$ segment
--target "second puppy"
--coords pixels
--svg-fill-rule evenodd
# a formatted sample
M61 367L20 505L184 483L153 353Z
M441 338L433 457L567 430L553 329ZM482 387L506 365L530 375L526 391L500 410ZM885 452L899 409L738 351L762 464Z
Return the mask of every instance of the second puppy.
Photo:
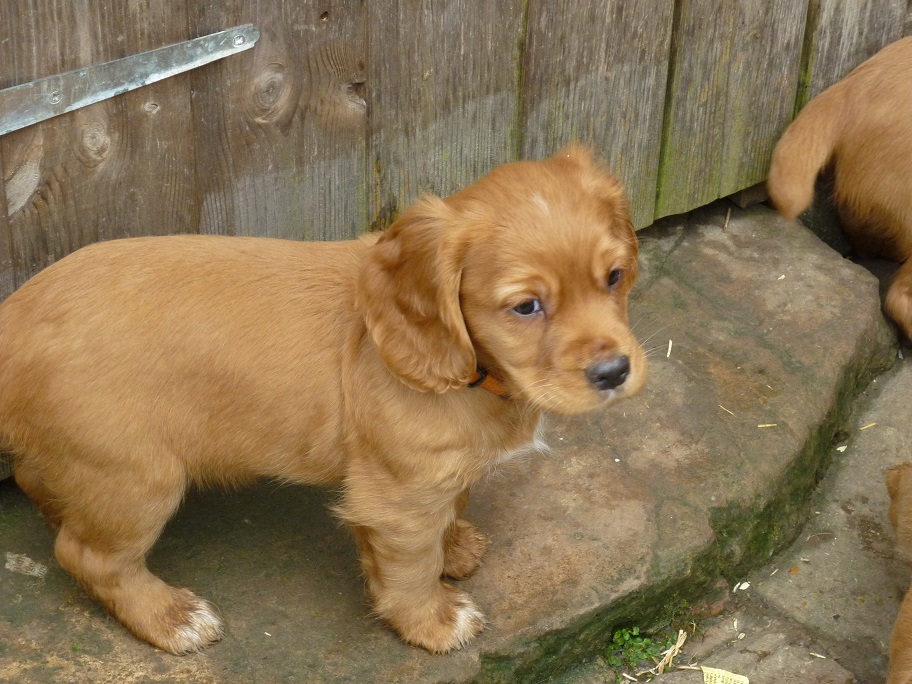
M795 218L809 206L813 196L816 177L827 165L832 165L835 184L835 201L844 231L861 257L880 257L904 263L894 278L886 297L885 309L908 339L912 339L912 249L912 36L889 45L811 101L788 128L775 149L768 179L768 190L777 209L787 218Z
M890 469L887 475L887 487L891 500L888 515L897 537L898 548L906 561L912 561L912 463L903 463ZM912 589L906 595L900 607L891 637L890 646L890 669L887 684L912 684Z

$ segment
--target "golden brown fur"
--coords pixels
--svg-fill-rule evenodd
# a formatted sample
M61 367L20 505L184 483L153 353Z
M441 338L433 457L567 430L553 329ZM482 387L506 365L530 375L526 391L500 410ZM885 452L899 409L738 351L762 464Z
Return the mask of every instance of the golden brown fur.
M888 46L811 101L788 128L775 149L768 179L768 188L773 202L784 216L794 218L807 208L813 196L815 179L823 168L832 163L835 185L835 200L845 232L861 256L878 256L905 263L897 273L886 297L885 309L907 337L912 338L912 248L912 115L912 37L907 37Z
M263 476L299 483L340 483L344 493L337 511L354 532L375 610L407 641L437 653L456 648L484 628L484 619L470 598L440 577L466 578L478 565L488 540L461 517L471 486L499 460L534 441L542 410L581 413L640 390L645 378L645 356L627 326L627 296L636 276L637 247L622 187L581 148L571 148L546 161L506 164L451 198L419 201L385 233L340 243L302 243L266 239L183 236L115 241L88 246L43 271L0 305L0 441L13 451L15 479L59 529L55 549L58 560L134 634L173 654L197 650L220 638L223 627L213 608L188 590L170 587L148 571L144 559L190 485L240 484ZM503 379L511 398L466 386L478 365Z
M887 487L891 500L888 515L897 536L898 546L906 561L912 561L912 463L904 463L889 469L887 476ZM887 684L912 684L912 589L906 595L900 607L891 638L890 651L890 671Z

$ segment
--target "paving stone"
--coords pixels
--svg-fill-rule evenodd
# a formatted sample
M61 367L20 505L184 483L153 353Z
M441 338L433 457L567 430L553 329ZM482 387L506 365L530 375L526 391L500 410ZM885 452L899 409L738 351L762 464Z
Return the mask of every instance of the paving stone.
M675 662L719 667L749 677L752 684L791 682L856 682L863 684L885 681L888 669L889 638L900 603L909 587L910 567L898 550L886 513L889 501L884 481L887 469L899 463L912 460L912 423L908 418L908 408L912 403L912 362L907 351L896 367L874 379L858 400L844 433L831 446L834 462L813 496L811 517L793 544L765 566L736 581L749 581L749 588L715 600L723 610L716 619L703 621ZM702 683L701 673L677 670L653 681L669 684ZM896 265L868 262L864 265L880 276L883 290ZM617 672L601 669L599 682L615 681Z

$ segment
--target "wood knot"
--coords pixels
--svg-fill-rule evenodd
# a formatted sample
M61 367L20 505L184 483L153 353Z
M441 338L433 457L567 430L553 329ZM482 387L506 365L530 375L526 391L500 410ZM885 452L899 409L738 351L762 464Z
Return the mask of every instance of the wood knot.
M297 105L293 83L293 79L288 73L284 64L273 62L265 66L255 78L253 86L253 118L260 123L279 123L291 117Z
M77 156L86 166L93 167L98 165L108 156L111 146L111 142L106 123L99 120L91 120L86 122L81 126L79 151Z

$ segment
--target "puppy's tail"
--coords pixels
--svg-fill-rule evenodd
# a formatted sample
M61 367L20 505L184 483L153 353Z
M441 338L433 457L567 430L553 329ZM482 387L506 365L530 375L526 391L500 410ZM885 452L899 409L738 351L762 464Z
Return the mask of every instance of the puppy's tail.
M818 174L829 162L842 131L845 88L839 83L823 92L806 105L787 129L775 148L767 181L768 192L778 211L787 218L794 219L809 206L813 198L815 182Z

